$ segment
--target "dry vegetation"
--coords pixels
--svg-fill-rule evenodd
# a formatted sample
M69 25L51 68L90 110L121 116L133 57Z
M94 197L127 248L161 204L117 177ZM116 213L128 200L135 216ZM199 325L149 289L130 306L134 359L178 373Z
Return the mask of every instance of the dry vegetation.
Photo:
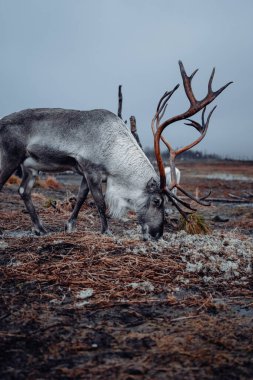
M110 220L113 237L100 236L98 215L91 198L85 204L80 215L77 232L70 234L63 233L63 226L73 205L73 195L78 188L72 183L55 187L56 180L49 180L55 190L50 186L37 187L33 196L34 202L51 233L43 237L36 237L29 233L31 223L17 192L17 182L8 185L0 195L1 207L1 226L4 231L0 245L1 310L0 321L0 372L3 379L210 379L249 379L253 377L253 298L252 293L253 209L251 204L216 204L199 210L210 230L208 234L190 234L178 230L178 215L174 213L167 216L164 238L158 242L143 242L140 237L135 215L131 213L122 222ZM214 197L228 196L232 191L236 196L245 191L252 191L253 175L252 165L231 164L226 166L217 163L210 169L229 173L244 172L250 180L244 181L200 178L198 182L201 193L212 186ZM185 163L182 168L184 182L189 190L195 191L194 173L206 175L206 165Z

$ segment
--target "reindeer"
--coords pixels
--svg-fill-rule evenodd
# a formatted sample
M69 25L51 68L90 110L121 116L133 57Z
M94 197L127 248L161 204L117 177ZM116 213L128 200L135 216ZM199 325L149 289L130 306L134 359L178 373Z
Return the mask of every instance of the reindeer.
M102 233L110 233L106 215L106 207L112 216L120 217L128 210L135 210L141 226L144 240L150 238L158 239L163 235L164 221L164 199L166 195L186 219L189 214L180 207L179 203L189 209L193 210L190 204L178 198L172 191L175 187L192 199L201 204L209 204L203 199L199 199L188 193L179 186L176 181L174 159L176 155L195 145L197 141L178 151L174 151L167 141L163 138L162 133L167 126L175 121L187 119L205 107L217 97L231 82L214 92L211 87L214 71L210 77L207 96L201 101L196 101L191 88L191 81L196 70L189 78L186 74L183 65L180 61L179 63L186 94L190 102L190 108L182 114L173 117L159 124L163 115L168 101L179 85L170 92L166 92L159 102L151 125L154 135L154 144L160 176L160 180L154 168L120 118L109 111L100 109L88 111L83 111L60 109L29 109L11 114L0 120L0 190L14 171L21 165L23 174L19 192L29 213L34 226L34 232L38 235L44 235L46 231L35 210L31 197L31 191L38 171L51 172L59 172L71 170L81 175L82 179L75 207L66 225L66 230L70 232L74 229L79 211L89 192L91 192L100 215ZM169 190L166 186L165 171L160 152L160 139L164 142L170 151L170 162L172 170L172 179ZM202 126L191 120L190 122L201 134L200 141L205 135L213 109L205 122L202 114ZM107 186L105 196L103 196L101 183L103 173L107 178Z

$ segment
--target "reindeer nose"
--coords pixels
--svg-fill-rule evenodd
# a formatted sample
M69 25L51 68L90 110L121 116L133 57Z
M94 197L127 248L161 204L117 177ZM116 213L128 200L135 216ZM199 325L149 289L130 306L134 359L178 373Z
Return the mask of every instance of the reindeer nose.
M153 240L157 241L163 234L164 233L160 231L158 232L154 232L154 230L152 234L150 231L150 236Z
M157 240L161 237L161 234L159 232L155 235L154 239Z

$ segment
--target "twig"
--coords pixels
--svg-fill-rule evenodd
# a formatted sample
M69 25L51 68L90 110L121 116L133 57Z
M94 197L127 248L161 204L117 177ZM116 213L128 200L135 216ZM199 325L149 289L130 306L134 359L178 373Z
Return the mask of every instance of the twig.
M220 198L208 198L208 201L212 202L225 203L233 203L244 204L248 204L253 203L253 201L252 200L244 199L236 199ZM183 200L188 199L185 197L178 197Z
M2 320L6 318L10 315L12 314L10 312L0 317L0 320Z
M137 132L136 120L135 116L131 116L130 119L130 127L132 135L133 135L141 149L143 149Z
M182 317L171 319L171 322L174 322L184 320L196 318L200 317L200 315L194 315L192 316Z

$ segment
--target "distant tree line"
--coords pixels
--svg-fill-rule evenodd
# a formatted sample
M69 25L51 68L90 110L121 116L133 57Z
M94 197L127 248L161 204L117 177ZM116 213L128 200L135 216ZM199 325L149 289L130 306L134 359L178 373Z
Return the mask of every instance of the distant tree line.
M211 153L206 153L196 150L192 151L190 150L181 154L177 159L177 161L204 160L227 160L232 161L230 160L241 161L251 161L249 160L244 159L242 160L238 159L234 159L230 157L223 157L217 154ZM152 162L156 160L153 148L148 147L144 150L150 161L152 161ZM163 151L162 156L165 161L168 160L168 152L164 152Z

